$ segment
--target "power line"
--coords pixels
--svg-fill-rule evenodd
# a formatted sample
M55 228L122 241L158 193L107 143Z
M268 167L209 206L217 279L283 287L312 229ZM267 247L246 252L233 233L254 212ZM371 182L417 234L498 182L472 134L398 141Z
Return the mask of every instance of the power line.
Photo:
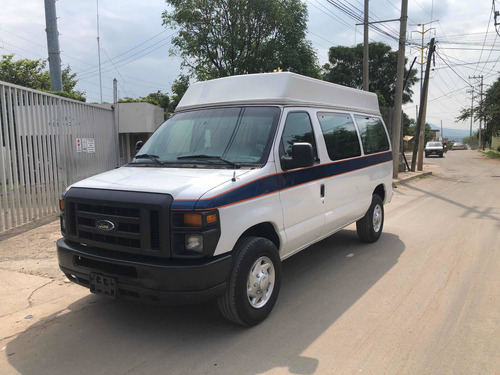
M480 61L484 50L485 45L487 36L491 21L492 17L492 16L491 12L490 15L487 28L486 31L485 37L484 39L482 48L481 53L479 59ZM494 7L492 3L492 12L494 9ZM492 50L490 50L490 56L491 54ZM475 73L477 69L473 72ZM489 59L489 56L488 57Z

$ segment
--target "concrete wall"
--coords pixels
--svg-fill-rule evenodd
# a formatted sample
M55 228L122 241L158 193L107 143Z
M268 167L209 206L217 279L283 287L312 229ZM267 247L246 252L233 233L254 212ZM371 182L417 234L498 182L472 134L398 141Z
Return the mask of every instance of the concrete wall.
M135 103L118 103L118 113L119 133L153 133L164 121L164 113L163 109L149 103L141 102Z
M500 137L492 137L491 148L492 149L497 151L500 146Z

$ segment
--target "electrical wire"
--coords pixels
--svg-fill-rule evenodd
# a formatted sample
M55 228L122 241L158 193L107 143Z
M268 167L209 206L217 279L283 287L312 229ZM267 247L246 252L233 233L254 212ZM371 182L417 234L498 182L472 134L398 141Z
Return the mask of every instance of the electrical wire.
M487 37L489 28L491 23L492 15L492 13L491 12L490 15L487 28L486 31L481 52L479 59L480 61L482 56L484 50ZM493 4L495 3L493 1L492 7L492 11L493 13L494 8ZM490 55L487 57L491 56L491 52L494 50L490 50ZM475 75L477 69L476 68L473 75ZM481 74L484 69L484 66L482 71L481 69Z

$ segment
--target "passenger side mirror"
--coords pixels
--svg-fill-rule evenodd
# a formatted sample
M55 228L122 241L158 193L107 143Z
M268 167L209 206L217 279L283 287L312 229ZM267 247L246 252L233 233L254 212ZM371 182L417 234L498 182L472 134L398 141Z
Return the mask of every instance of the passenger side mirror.
M286 170L313 166L315 158L313 148L310 143L294 143L292 146L292 157L282 157L281 160L282 169Z
M143 145L143 141L137 141L136 145L135 146L135 154L137 155L140 150L141 149Z

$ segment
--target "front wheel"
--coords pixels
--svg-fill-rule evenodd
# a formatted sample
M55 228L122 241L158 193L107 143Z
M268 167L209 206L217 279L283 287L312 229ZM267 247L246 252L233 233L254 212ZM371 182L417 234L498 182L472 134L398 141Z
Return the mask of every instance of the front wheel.
M379 195L372 195L372 202L369 208L364 217L356 222L356 225L358 236L362 241L370 243L376 242L379 238L382 232L384 220L384 211L383 204L382 200Z
M219 309L225 318L236 323L247 326L253 326L264 320L271 312L276 302L279 292L281 281L281 261L276 246L270 240L259 237L247 237L239 241L234 250L234 257L233 268L226 291L218 300Z

